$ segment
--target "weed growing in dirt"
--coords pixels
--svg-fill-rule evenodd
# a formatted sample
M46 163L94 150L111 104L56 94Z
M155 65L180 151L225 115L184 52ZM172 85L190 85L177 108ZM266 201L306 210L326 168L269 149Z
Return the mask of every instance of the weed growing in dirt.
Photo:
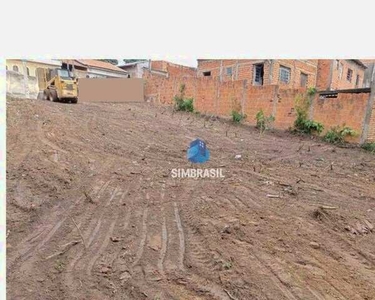
M269 130L272 126L272 124L275 120L274 116L270 115L267 118L264 114L263 110L261 110L257 112L256 117L256 122L257 120L256 126L260 131L260 133L262 133L267 130Z
M317 133L319 134L323 131L324 127L323 124L320 123L313 120L308 119L308 111L310 107L311 103L310 99L305 96L301 95L296 98L296 107L297 117L294 123L294 132L299 132L307 134Z
M59 273L63 272L64 268L64 263L59 260L57 260L56 263L55 268Z
M233 109L231 113L232 119L232 121L235 123L239 123L243 121L247 117L246 115L234 110Z
M325 134L324 139L326 141L330 143L337 144L341 144L345 142L345 138L349 136L356 136L357 134L354 130L349 127L343 126L345 127L336 126L334 127L333 127Z
M175 104L175 108L177 111L181 111L194 112L194 104L193 106L194 99L192 98L185 98L185 91L186 87L185 84L181 84L180 87L179 91L180 93L179 95L175 95L174 100Z
M372 153L375 154L375 142L370 142L372 143L366 143L361 146L363 149Z
M228 262L224 262L223 265L222 265L225 270L228 270L232 268L232 264L229 260Z
M305 119L302 117L301 116L297 116L297 118L294 124L296 130L303 133L307 134L311 134L315 132L319 134L323 131L324 127L321 123L311 120Z

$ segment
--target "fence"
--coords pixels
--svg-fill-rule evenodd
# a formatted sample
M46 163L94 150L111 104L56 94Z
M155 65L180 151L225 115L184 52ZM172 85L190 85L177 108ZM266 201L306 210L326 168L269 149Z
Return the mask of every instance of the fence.
M258 111L263 110L265 115L271 115L275 116L274 127L280 129L287 129L293 126L296 116L296 98L306 94L307 88L291 89L280 89L278 85L256 86L249 85L246 80L222 82L218 79L202 77L186 77L160 76L146 71L144 75L145 83L145 100L160 104L173 104L173 97L178 94L182 83L185 87L185 97L194 97L194 106L197 111L206 114L212 114L220 116L230 116L232 110L237 110L247 115L246 122L252 125L256 124L255 116ZM375 120L374 93L371 94L371 89L358 89L345 91L327 92L318 92L311 100L309 118L322 123L327 130L335 126L349 126L359 134L351 141L356 142L363 142L369 140L375 140Z

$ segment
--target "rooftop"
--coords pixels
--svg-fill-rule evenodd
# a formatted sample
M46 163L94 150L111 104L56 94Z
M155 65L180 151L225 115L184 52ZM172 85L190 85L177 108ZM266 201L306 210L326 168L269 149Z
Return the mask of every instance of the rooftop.
M127 72L117 66L114 65L110 63L98 60L92 59L79 59L75 61L77 61L87 66L97 68L110 70L115 71L121 73L127 73Z

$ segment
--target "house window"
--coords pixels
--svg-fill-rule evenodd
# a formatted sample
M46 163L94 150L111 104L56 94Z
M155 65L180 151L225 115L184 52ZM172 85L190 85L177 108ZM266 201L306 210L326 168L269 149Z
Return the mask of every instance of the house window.
M279 77L280 82L285 83L289 83L290 81L291 73L291 69L283 66L280 66Z
M336 69L339 70L340 68L340 64L339 60L336 60Z
M350 82L352 82L353 70L349 69L348 68L347 76L347 80Z
M263 85L264 69L264 65L262 64L258 64L253 66L253 85Z
M308 79L308 75L304 73L301 73L300 80L300 86L303 87L307 87Z
M232 67L228 67L227 69L226 67L226 75L231 76L232 76Z
M18 72L19 72L19 70L18 66L14 65L13 66L13 71Z
M6 66L6 70L8 70L8 66Z
M356 85L355 85L357 89L359 86L360 77L358 74L356 77Z
M30 75L30 71L28 67L26 68L27 74L29 77Z
M203 71L203 76L208 77L206 76L211 76L211 71L205 71L204 73Z

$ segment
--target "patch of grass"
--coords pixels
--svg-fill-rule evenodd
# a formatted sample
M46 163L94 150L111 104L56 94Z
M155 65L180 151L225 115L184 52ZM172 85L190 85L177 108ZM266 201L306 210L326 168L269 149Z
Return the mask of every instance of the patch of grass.
M363 149L372 153L375 154L375 142L368 142L370 143L365 143L361 146Z
M324 136L324 140L330 143L337 144L341 144L345 142L345 138L349 136L355 136L357 135L356 131L355 131L349 127L345 126L344 127L336 126L330 129Z
M261 110L257 112L256 117L256 122L257 120L256 126L260 131L261 133L265 131L265 130L269 130L271 128L272 124L275 120L274 116L271 115L267 117L264 114L263 110Z
M243 121L247 117L246 115L234 110L233 109L231 113L232 119L232 121L235 123L239 123Z

